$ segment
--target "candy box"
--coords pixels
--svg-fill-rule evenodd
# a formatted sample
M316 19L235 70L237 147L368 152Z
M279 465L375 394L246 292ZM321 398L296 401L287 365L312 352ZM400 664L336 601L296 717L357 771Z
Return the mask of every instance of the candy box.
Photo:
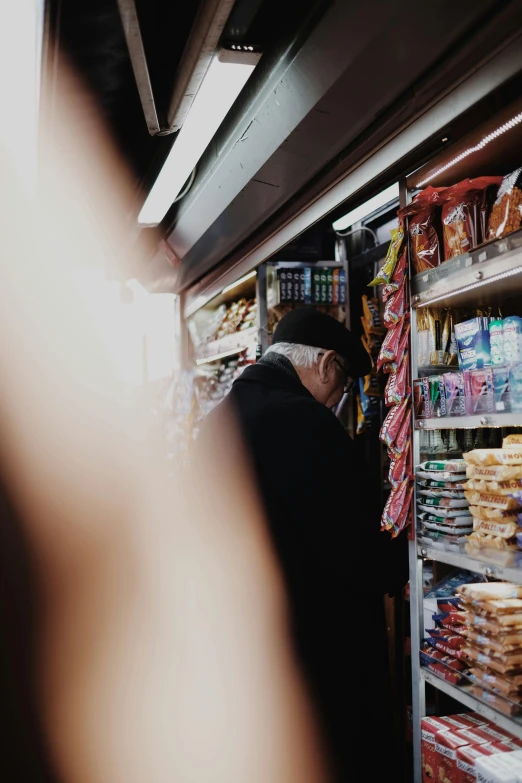
M494 412L495 406L494 392L492 382L492 373L485 369L464 372L464 380L466 400L466 410L469 415L488 413Z
M489 328L485 328L484 320L480 317L477 317L455 325L454 330L458 347L459 367L461 371L469 371L477 369L481 369L491 364Z
M421 741L422 771L423 783L432 783L437 779L437 768L436 737L437 732L449 731L455 727L443 718L433 717L424 717L421 722Z
M428 382L428 378L422 378L413 380L413 406L415 419L429 418L430 414L430 391Z
M457 749L470 744L469 740L458 736L458 731L441 730L436 733L435 738L435 773L434 778L441 783L457 783Z
M445 393L445 397L447 416L462 416L466 415L465 389L464 376L462 372L453 372L443 374Z
M457 783L476 783L477 777L475 763L477 758L488 756L492 756L502 752L510 752L512 748L501 742L496 742L484 744L463 746L457 749Z
M447 412L445 390L444 380L442 375L434 375L429 377L428 378L429 400L429 405L430 417L435 417L446 416Z

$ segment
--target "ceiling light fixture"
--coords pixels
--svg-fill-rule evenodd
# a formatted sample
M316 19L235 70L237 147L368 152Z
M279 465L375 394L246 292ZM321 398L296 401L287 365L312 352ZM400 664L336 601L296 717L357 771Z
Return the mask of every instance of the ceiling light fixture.
M476 145L468 148L446 164L438 169L416 185L417 188L421 187L429 182L468 156L482 149L493 140L514 127L522 121L522 113L520 113L486 136Z
M244 282L256 276L257 273L255 269L254 271L246 275L238 280L232 284L224 288L221 293L224 294L232 290Z
M363 204L340 218L331 225L335 231L341 231L345 230L387 204L399 198L399 185L396 183L391 186Z
M138 217L138 223L145 226L156 226L162 221L227 114L259 61L261 54L254 52L220 50L213 58L184 123L162 168L143 205Z

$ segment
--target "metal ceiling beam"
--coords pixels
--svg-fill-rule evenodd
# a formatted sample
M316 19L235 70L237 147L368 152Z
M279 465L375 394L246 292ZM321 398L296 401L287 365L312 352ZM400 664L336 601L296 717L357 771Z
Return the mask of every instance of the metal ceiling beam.
M203 0L199 10L181 60L181 65L178 71L175 85L167 115L167 122L170 132L180 129L202 82L218 44L234 4L235 0Z
M160 125L152 88L136 7L134 0L118 0L118 5L133 70L143 110L148 130L151 135L156 135L163 131Z

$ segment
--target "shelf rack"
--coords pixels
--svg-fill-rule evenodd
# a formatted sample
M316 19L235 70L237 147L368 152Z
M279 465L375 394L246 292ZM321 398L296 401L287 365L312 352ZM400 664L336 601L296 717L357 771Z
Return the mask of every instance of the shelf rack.
M217 340L209 342L200 347L196 355L196 364L200 365L216 361L227 356L231 356L246 350L257 342L257 336L258 332L257 327L251 327L250 329L246 329L242 332L235 332L225 336Z
M410 283L412 307L411 318L411 334L416 334L418 308L431 306L440 307L481 306L499 304L508 298L522 295L522 229L502 239L488 243L471 252L455 258L435 268L412 277ZM411 648L420 652L425 634L424 615L423 566L426 559L435 561L490 577L522 584L522 553L496 552L469 554L463 548L445 549L434 544L427 545L418 540L415 528L409 543L410 583ZM419 654L412 654L412 690L414 773L415 783L422 781L421 748L421 720L426 714L426 683L494 722L504 729L522 738L522 720L509 717L472 695L468 689L450 684L422 666ZM459 429L490 427L511 427L522 426L522 412L506 412L458 417L446 417L416 420L413 430L413 453L415 464L420 462L420 434L424 430ZM424 368L418 367L416 339L411 340L412 377L437 371L435 367ZM408 194L402 185L401 203L405 203ZM416 506L415 492L413 501Z

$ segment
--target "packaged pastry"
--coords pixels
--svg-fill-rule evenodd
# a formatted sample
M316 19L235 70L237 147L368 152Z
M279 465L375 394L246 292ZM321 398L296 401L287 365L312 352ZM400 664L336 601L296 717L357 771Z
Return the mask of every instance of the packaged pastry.
M467 553L473 553L479 550L494 550L496 554L502 552L509 555L518 549L513 539L505 539L499 536L486 533L474 530L466 539L465 545Z
M522 433L515 433L507 436L503 438L502 445L503 448L508 448L512 446L519 445L522 447Z
M482 492L505 495L503 494L511 495L511 493L522 489L522 479L514 479L503 481L489 481L479 478L472 479L468 479L465 485L465 490L476 490Z
M409 397L407 397L402 403L391 408L382 425L379 436L381 441L385 443L388 447L392 445L398 434L405 417L409 415Z
M467 463L478 466L505 465L522 466L522 446L514 446L506 449L476 449L464 454L464 459Z
M522 478L522 465L518 466L511 466L489 465L485 466L476 464L468 464L465 475L469 478L481 478L488 480L502 481Z
M503 510L486 506L476 506L472 504L469 507L469 512L475 519L496 520L502 520L506 522L517 522L517 510Z
M401 224L397 228L391 230L391 240L386 257L377 275L372 282L368 284L369 286L384 285L390 283L397 263L398 257L404 236L404 230Z
M522 168L519 168L510 174L504 177L498 191L496 199L492 207L488 222L487 240L491 240L499 238L507 234L520 228L522 224Z
M471 505L476 506L484 506L499 509L504 511L515 510L519 508L519 505L515 499L507 495L503 495L479 492L475 490L469 490L465 489L465 496Z
M471 629L463 626L461 633L477 647L482 647L489 648L501 654L505 654L522 648L522 639L520 633L509 634L497 636L486 634L476 629Z
M518 524L513 521L504 521L484 520L479 518L474 520L474 531L508 540L514 538L518 529Z
M455 593L467 602L472 604L488 600L522 598L522 586L511 583L503 582L481 582L457 586Z
M513 716L518 715L521 711L521 706L496 694L475 685L470 686L470 692L474 697L479 699L498 711L508 716ZM477 763L482 767L480 758ZM514 780L514 776L508 778Z
M410 238L410 246L413 271L418 273L437 266L443 261L441 249L440 226L440 214L441 194L446 188L434 188L430 186L419 193L409 205L399 211L399 215L402 219L409 218L408 225L408 231Z
M472 662L485 666L502 675L515 672L518 674L522 667L518 664L510 662L506 662L496 659L492 656L485 654L481 649L469 644L460 649L461 656Z
M490 187L496 193L502 181L502 177L481 177L474 179L468 179L458 183L444 191L444 202L442 208L442 223L444 246L444 260L446 261L458 255L468 252L478 246L485 238L483 234L483 227L488 198L487 192Z
M472 667L469 671L470 677L479 683L483 683L485 687L501 692L508 696L519 693L522 689L522 674L503 677L494 673L478 667Z

